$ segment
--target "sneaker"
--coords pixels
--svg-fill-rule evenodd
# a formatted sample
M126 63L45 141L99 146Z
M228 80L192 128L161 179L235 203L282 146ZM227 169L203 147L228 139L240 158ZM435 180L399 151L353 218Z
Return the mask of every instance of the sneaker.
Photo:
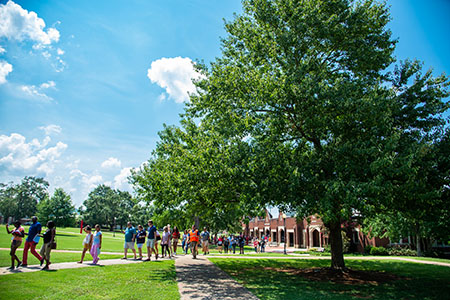
M46 265L46 266L41 269L42 270L49 270L49 266Z
M158 259L159 255L157 253L156 255L156 259Z
M27 267L29 265L25 264L20 265L23 267Z
M22 262L20 260L17 265L17 267L18 269L21 265L22 267Z
M40 262L40 266L42 266L44 262L44 259L41 259Z
M120 259L125 260L127 259L127 257L123 257Z
M137 258L137 260L142 260L143 258L144 257L141 257Z
M84 263L81 261L76 262L79 264L80 264Z
M142 261L151 261L151 259L149 258L146 259Z
M12 266L8 268L6 269L8 270L14 270L15 268L16 267Z

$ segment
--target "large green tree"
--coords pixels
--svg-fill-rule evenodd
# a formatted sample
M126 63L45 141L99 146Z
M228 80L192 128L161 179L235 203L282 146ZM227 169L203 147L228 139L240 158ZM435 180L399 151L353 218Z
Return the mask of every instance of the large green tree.
M437 124L422 122L417 118L433 119L433 115L446 110L443 101L446 78L427 78L422 90L410 89L405 80L421 71L405 65L400 66L399 71L390 78L384 70L394 61L393 54L396 42L387 27L390 18L387 5L375 1L321 0L292 1L286 0L243 0L244 13L225 25L228 35L223 41L223 55L208 67L200 68L206 79L197 83L199 95L192 97L187 112L190 117L201 118L203 122L212 123L227 138L249 136L254 149L258 150L257 161L253 166L253 177L261 199L276 205L295 208L300 217L318 213L329 230L333 268L345 268L342 250L341 224L357 212L363 216L372 212L367 208L394 207L395 179L382 172L399 164L404 168L409 161L397 157L396 153L407 140L405 132L417 126L419 131L432 132ZM277 159L275 151L280 151L282 159Z
M48 197L48 190L49 184L45 179L29 176L27 176L22 179L21 183L17 184L11 183L7 185L3 184L0 196L0 211L5 218L12 217L18 219L26 217L30 217L36 214L38 203Z
M37 215L41 221L45 223L50 220L55 222L56 226L65 227L75 226L75 208L73 204L70 196L61 188L57 188L54 192L52 196L43 200L38 204L37 209Z
M261 205L252 205L248 198L251 181L249 177L248 167L250 154L247 143L238 138L225 139L205 123L197 125L192 120L186 119L181 121L182 127L169 126L159 133L160 140L149 161L139 171L134 171L131 180L139 197L155 206L154 219L161 222L167 222L182 228L197 223L197 226L206 226L215 231L226 229L235 229L235 225L241 220L244 214L261 210Z
M85 223L93 225L95 224L108 225L112 231L114 224L122 226L126 224L131 218L131 213L135 203L130 193L125 191L115 190L108 186L102 184L98 186L92 191L89 193L88 198L82 203L86 210L83 210L83 219Z

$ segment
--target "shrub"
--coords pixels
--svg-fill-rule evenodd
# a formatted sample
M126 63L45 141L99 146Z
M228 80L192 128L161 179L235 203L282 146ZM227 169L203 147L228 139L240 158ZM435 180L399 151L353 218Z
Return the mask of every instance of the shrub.
M371 245L366 245L368 246L365 246L364 250L364 254L370 254L372 247Z
M370 251L370 255L388 255L388 252L386 248L382 247L372 247Z
M418 253L414 250L408 248L394 247L387 250L389 255L394 256L416 256L417 254Z

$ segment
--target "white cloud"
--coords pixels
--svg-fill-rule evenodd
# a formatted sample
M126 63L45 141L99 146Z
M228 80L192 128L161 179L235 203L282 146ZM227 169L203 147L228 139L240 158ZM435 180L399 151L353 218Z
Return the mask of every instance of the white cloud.
M121 161L116 158L112 157L109 158L101 164L101 167L104 168L112 168L117 167L117 168L121 167Z
M158 98L159 101L162 102L166 99L166 94L163 93L161 94L160 95Z
M54 99L46 94L45 94L44 90L51 88L55 89L56 85L54 81L49 81L45 83L43 83L38 87L34 85L22 85L20 88L25 94L32 98L44 101L45 102L50 102L54 100Z
M56 85L54 81L49 81L45 83L42 83L40 86L41 89L55 88Z
M0 54L7 52L6 51L1 45L0 48Z
M19 41L30 40L36 43L36 46L50 45L51 43L59 41L60 34L58 30L54 28L50 28L46 31L44 31L45 23L43 19L38 17L36 13L32 11L28 11L12 1L10 1L5 4L0 6L0 37L4 37L8 39L13 39Z
M47 147L51 139L47 135L41 143L38 139L33 139L31 142L27 143L25 137L17 133L13 133L9 136L5 135L0 135L0 170L7 173L19 173L43 175L42 174L48 175L54 171L57 160L68 147L66 143L58 142L54 147Z
M118 175L114 177L114 188L124 190L130 190L130 186L128 183L128 178L131 174L131 169L133 168L126 167L128 168L123 168Z
M2 84L6 83L6 77L13 69L12 65L5 61L0 61L0 84Z
M57 134L61 133L62 129L60 126L54 124L50 124L52 125L44 126L39 127L39 129L44 131L47 136L53 134Z
M84 194L87 195L90 191L103 182L103 178L102 176L97 174L91 175L85 173L78 169L75 169L70 172L70 180L74 182L78 180L82 181L81 182L81 187L82 193L84 190Z
M35 85L24 85L20 87L23 92L27 95L33 98L40 99L38 100L42 100L45 102L49 102L53 101L53 98L39 91L39 87L38 89Z
M57 50L57 54L60 55L64 55L65 51L59 48Z
M195 87L191 79L197 79L202 76L194 70L193 63L190 58L174 57L176 58L162 58L152 62L147 75L151 82L156 84L165 89L170 98L174 100L178 103L181 103L189 100L189 96L188 93L195 93ZM158 98L161 102L161 97Z

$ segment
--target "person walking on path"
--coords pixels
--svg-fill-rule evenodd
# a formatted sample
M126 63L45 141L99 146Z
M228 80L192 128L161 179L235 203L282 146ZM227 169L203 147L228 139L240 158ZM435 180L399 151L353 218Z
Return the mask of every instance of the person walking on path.
M188 235L188 231L186 230L185 229L183 234L182 241L182 249L184 254L186 255L187 253L188 241L187 239Z
M238 241L237 237L236 236L232 236L231 241L231 245L233 250L233 254L235 254L236 248Z
M223 238L222 236L219 236L217 243L218 249L219 254L222 254Z
M86 233L86 235L83 241L83 250L80 261L78 263L82 264L84 259L85 255L86 252L91 249L93 241L93 236L91 227L89 225L83 228L85 229L83 229Z
M23 253L22 267L27 267L28 250L30 249L31 254L33 254L40 262L42 261L42 257L37 253L36 248L40 238L39 235L41 232L42 228L41 224L37 221L39 219L35 216L33 216L32 219L32 224L29 229L28 236L26 240L24 248Z
M198 249L199 235L198 231L195 226L194 224L192 227L192 229L189 233L189 239L191 247L191 251L194 259L195 259L198 253Z
M135 248L134 243L135 245L136 230L132 225L131 221L130 223L129 221L127 224L127 227L124 233L125 234L124 251L124 257L121 259L127 259L127 255L128 249L131 249L134 254L134 259L138 258L137 257Z
M96 224L98 225L95 225L95 232L93 238L93 242L90 253L93 258L93 264L97 264L99 260L100 250L101 252L102 237L102 233L100 230L100 225Z
M180 238L180 233L177 227L175 226L173 230L172 237L172 245L173 249L172 254L175 255L176 255L177 250L178 242Z
M201 234L202 246L202 250L204 255L209 254L209 245L210 233L208 232L206 227L204 227L203 232Z
M156 234L157 230L155 226L153 225L153 221L151 220L149 220L148 225L149 226L147 230L148 231L147 248L147 252L148 258L144 261L150 261L152 252L156 253L155 254L155 259L159 258L158 257L157 251L155 250L156 238Z
M162 239L161 241L162 253L162 257L165 257L167 252L169 258L171 258L170 243L170 234L168 226L164 226L163 231Z
M260 243L260 252L263 253L265 252L265 247L266 241L264 237L262 237Z
M11 267L8 269L14 270L15 266L16 259L18 263L17 267L19 267L22 263L18 258L16 254L16 250L21 246L22 240L25 235L25 231L23 227L21 225L20 221L15 221L14 223L15 229L14 229L10 231L7 223L6 228L8 234L12 234L11 248L10 252L11 260Z
M145 243L146 233L142 225L138 225L138 230L136 236L136 242L139 253L139 260L142 260L143 257L142 252L142 248Z
M159 231L157 229L155 233L156 237L155 244L156 255L158 258L159 253L158 244L160 240L161 242L161 235Z
M45 259L46 264L42 270L47 270L49 269L50 261L50 255L52 247L53 246L56 233L55 224L53 221L48 221L47 224L47 229L43 235L43 244L40 251L40 255L44 258L41 261L41 267Z
M228 254L228 252L230 244L229 238L225 235L223 238L224 248L224 253Z
M240 250L240 254L244 254L244 250L245 242L246 241L244 236L245 235L241 234L238 239L239 246Z

